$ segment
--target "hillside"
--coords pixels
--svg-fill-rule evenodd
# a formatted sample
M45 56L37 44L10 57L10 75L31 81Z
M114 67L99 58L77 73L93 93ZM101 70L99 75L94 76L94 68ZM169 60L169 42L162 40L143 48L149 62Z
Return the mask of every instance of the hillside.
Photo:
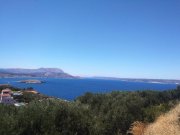
M103 94L99 93L100 94L87 93L84 95L79 97L73 101L66 101L50 97L46 97L39 95L29 94L24 91L23 97L17 100L22 101L28 103L27 105L22 107L18 108L14 106L9 106L0 104L0 115L4 117L0 117L0 134L3 135L75 135L126 135L132 125L135 121L135 125L139 125L140 129L135 131L144 131L144 129L147 129L145 135L163 135L161 131L166 131L172 135L179 135L179 133L177 125L179 106L174 110L160 118L154 123L154 122L159 116L167 112L172 108L179 102L180 98L180 86L176 89L167 91L135 91L131 92L125 91L114 91L110 93ZM8 87L14 91L19 89L8 86ZM177 132L174 134L166 130ZM2 89L7 88L7 86L3 86L2 85ZM143 123L152 123L154 124L149 125ZM136 135L143 135L141 134L133 134ZM159 127L155 124L158 123ZM143 121L141 122L136 122L137 121ZM159 132L159 134L154 134Z
M145 132L144 135L180 135L180 105L179 103L176 107L167 113L163 115L162 115L152 124L148 125L146 129L145 128Z
M138 121L134 122L128 132L131 135L180 135L180 102L179 104L170 110L169 112L161 114L155 121L156 122L150 123L146 123Z
M75 77L69 74L64 72L63 70L56 68L45 68L33 69L29 69L13 68L9 68L7 69L0 69L0 77L45 77L60 78L75 78Z

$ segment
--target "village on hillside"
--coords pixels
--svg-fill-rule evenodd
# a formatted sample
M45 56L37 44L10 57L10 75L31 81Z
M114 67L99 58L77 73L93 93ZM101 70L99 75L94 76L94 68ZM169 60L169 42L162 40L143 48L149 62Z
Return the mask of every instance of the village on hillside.
M31 101L35 99L42 99L43 97L42 95L35 90L31 88L25 89L24 90L17 88L13 88L12 86L8 85L0 85L1 89L0 90L0 104L11 105L17 106L17 107L21 106L25 106L26 105Z

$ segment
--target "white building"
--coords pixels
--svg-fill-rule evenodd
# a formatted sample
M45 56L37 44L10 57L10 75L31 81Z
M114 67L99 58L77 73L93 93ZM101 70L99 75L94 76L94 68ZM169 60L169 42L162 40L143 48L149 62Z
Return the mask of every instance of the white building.
M10 95L12 95L12 91L9 89L5 89L1 91L0 98L0 103L7 104L14 104L15 102L12 96Z

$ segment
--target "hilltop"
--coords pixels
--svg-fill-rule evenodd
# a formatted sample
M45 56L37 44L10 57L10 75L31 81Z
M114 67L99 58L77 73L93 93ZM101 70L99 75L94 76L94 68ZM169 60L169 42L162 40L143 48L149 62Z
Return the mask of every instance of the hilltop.
M75 78L75 77L67 73L66 73L62 70L58 68L45 68L31 69L15 68L6 68L8 69L1 68L0 71L0 77L44 77L59 78Z

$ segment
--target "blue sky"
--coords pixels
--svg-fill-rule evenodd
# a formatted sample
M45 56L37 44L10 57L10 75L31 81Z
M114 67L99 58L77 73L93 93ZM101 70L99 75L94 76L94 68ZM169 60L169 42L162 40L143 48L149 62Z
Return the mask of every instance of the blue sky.
M180 79L180 1L178 0L0 0L0 67L5 68L19 67L26 68L51 67L56 67L61 68L67 72L74 75L91 76L106 76L121 77L144 78L165 78Z

